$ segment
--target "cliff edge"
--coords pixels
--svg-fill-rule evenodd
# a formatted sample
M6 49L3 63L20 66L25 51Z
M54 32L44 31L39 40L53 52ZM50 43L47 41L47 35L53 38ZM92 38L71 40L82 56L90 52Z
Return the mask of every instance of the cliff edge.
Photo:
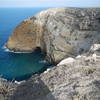
M44 72L39 75L34 75L29 79L25 81L21 82L14 82L16 83L8 82L4 79L0 79L0 100L100 100L100 44L95 44L91 47L90 52L89 52L83 55L78 56L75 58L67 58L63 60L56 66L51 69L46 69L48 70Z
M30 52L34 51L37 47L41 48L42 51L47 53L47 60L55 62L59 62L56 66L51 69L46 69L48 70L43 73L39 75L34 75L29 79L25 81L21 82L9 82L7 81L8 80L0 79L0 100L100 100L100 8L52 8L54 9L49 9L45 11L43 11L38 14L37 15L25 20L17 26L13 33L9 38L8 41L5 46L10 50L14 51L15 52L19 51L22 52Z
M31 52L38 47L40 47L42 51L47 53L47 58L49 61L58 62L67 57L73 57L86 52L90 49L91 45L96 43L100 43L100 8L53 8L41 12L38 14L37 15L25 20L17 26L12 35L10 36L8 41L6 45L7 48L15 52L19 51L22 52Z

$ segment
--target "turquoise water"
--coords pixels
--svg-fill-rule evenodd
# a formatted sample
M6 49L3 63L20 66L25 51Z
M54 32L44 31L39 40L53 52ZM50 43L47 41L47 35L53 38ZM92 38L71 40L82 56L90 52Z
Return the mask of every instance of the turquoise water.
M46 69L50 64L48 62L46 63L40 61L44 60L45 56L45 55L40 52L40 50L38 50L32 53L17 53L5 52L3 48L2 48L5 43L15 27L23 20L41 11L42 10L47 9L48 8L0 8L0 77L6 78L6 79L10 80L14 79L19 81L22 80L29 78L32 74L40 72Z

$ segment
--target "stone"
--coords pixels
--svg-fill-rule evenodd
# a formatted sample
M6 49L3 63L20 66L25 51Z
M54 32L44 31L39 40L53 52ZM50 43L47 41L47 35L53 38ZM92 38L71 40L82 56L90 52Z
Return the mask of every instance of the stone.
M71 63L75 61L75 59L73 58L69 57L65 59L58 63L57 66L65 65Z
M37 47L40 47L42 51L46 53L47 55L46 59L47 58L50 61L56 62L57 63L63 59L69 57L74 57L80 54L82 54L88 51L90 48L92 44L99 44L100 42L100 8L52 8L41 12L34 16L25 20L19 25L16 28L11 36L10 36L6 45L7 48L16 52L18 51L22 52L27 51L25 52L30 52L34 51Z
M17 51L28 51L32 52L35 48L40 47L42 51L47 53L47 59L50 61L59 62L64 62L64 63L57 66L56 65L52 68L43 73L34 75L29 79L19 84L18 82L10 82L6 80L2 79L0 79L0 99L11 100L100 100L100 52L99 48L100 42L100 8L52 8L41 12L34 17L32 17L23 21L20 25L18 25L11 36L10 36L6 45L7 48L16 52ZM66 64L66 60L72 62ZM68 57L72 57L69 60L68 59Z
M100 44L93 44L90 49L90 52L93 52L97 50L100 50Z
M81 55L81 57L77 59L76 57L74 60L74 62L70 62L69 64L66 63L52 68L46 72L42 73L39 75L34 75L29 79L19 84L15 83L7 84L10 83L6 81L7 86L9 87L9 91L6 91L5 97L6 99L4 100L100 100L100 60L98 57L96 61L86 60L88 58L92 59L92 52L88 52L91 53L89 56L87 53L83 55ZM5 82L4 80L2 83L2 86L4 86ZM100 55L100 51L96 51L98 52L97 55L97 57L99 53ZM94 53L96 53L95 51ZM12 84L14 85L11 85Z

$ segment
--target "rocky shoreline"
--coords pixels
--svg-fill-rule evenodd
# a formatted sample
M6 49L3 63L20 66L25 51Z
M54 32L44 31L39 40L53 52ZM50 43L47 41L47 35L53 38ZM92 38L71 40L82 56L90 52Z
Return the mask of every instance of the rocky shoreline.
M40 100L99 100L100 98L100 48L99 46L100 44L98 44L96 50L91 51L83 55L77 56L76 58L72 58L75 60L72 62L67 62L61 64L61 63L51 69L50 69L39 75L34 75L29 79L26 81L19 82L15 81L16 82L10 82L6 80L2 79L0 79L0 100ZM66 58L66 61L69 59L70 58Z
M34 51L37 47L41 48L41 50L47 54L47 58L49 61L57 63L57 65L50 69L48 69L43 73L34 75L29 79L27 81L17 82L10 82L6 80L1 78L0 81L0 100L100 100L100 8L55 8L44 11L41 12L35 16L25 20L19 25L16 28L13 33L9 38L7 43L6 44L8 49L18 51Z

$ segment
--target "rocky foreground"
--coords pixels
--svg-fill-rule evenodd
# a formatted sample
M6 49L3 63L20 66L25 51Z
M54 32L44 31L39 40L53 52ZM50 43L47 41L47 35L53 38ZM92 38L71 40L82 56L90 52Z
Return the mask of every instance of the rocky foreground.
M14 82L9 82L3 79L0 80L0 100L100 100L100 43L99 45L99 49L93 49L96 51L89 52L83 55L79 56L78 56L75 58L66 58L66 59L61 61L58 65L54 67L50 70L45 71L45 72L40 75L33 75L30 79L26 81L22 81L21 83L17 82L13 83ZM75 60L72 60L73 59Z
M29 79L25 81L19 82L8 82L8 81L4 79L0 79L0 100L100 100L100 8L54 8L56 9L51 9L41 12L35 16L25 20L18 26L16 28L6 44L6 46L9 50L13 50L15 52L19 51L24 52L31 52L38 47L44 52L46 52L48 61L52 61L57 63L57 65L52 68L39 75L34 75Z

